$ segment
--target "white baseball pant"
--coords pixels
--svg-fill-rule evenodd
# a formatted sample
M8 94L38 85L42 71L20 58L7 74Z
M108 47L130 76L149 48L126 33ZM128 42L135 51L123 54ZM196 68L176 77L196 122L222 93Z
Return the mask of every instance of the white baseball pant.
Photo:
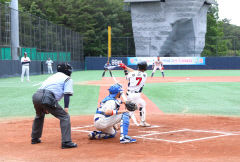
M142 119L140 119L143 123L146 119L146 103L141 97L141 93L129 92L128 91L127 99L128 101L132 101L136 103L138 106L139 110L141 114L140 118ZM134 113L130 113L131 117L133 120L135 124L136 124L134 120L136 120L135 115L134 117Z
M162 66L154 66L153 72L151 73L155 73L155 72L158 68L162 73L163 71Z
M22 65L22 70L21 79L22 83L24 79L24 75L26 72L27 80L28 82L29 80L29 66L27 65Z
M122 118L122 114L117 114L119 115L115 115L108 117L102 116L104 117L98 117L100 118L96 121L94 123L95 128L99 129L98 130L108 134L115 134L115 131L113 127L115 124L120 123Z
M52 66L48 66L48 73L50 74L51 73L52 74L53 73Z

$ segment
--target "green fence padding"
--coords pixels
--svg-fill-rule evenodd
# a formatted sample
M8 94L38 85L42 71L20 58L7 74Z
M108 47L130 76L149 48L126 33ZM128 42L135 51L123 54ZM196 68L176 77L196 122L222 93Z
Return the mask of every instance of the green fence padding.
M51 60L55 61L59 60L57 61L61 61L66 62L71 61L71 53L69 52L37 52L36 56L37 55L36 59L37 57L37 61L38 60L44 61L47 60L50 56Z
M35 48L21 48L21 53L19 59L24 56L24 52L27 52L28 56L31 60L38 60L45 61L49 58L51 58L51 60L55 61L59 60L57 61L67 62L71 61L71 53L69 52L37 52L37 49ZM11 48L0 48L0 60L10 60L12 59L11 54Z
M0 60L11 60L12 59L11 56L11 48L1 48L0 52L1 52L0 56Z

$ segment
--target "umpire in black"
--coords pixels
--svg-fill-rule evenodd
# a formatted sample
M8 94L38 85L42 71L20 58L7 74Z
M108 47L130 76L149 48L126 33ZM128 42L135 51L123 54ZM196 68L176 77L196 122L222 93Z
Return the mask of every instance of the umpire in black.
M43 82L41 87L39 88L37 92L33 94L32 98L34 106L36 112L36 116L33 123L31 136L32 138L31 143L34 144L41 143L40 139L42 135L43 126L44 122L45 114L51 114L60 120L61 133L62 137L62 148L72 148L77 147L77 144L72 142L71 137L71 128L70 117L68 113L68 109L69 105L70 97L73 93L73 82L70 77L72 72L72 68L69 64L65 63L57 65L57 73L51 76ZM57 102L64 97L64 110Z

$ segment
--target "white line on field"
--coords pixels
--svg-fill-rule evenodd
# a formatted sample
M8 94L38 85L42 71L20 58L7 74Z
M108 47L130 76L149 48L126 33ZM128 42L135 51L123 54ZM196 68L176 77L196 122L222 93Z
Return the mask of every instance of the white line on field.
M184 129L180 130L173 131L165 132L158 132L149 134L141 135L142 137L154 135L166 134L179 132L188 131L188 129Z
M80 132L84 132L89 133L93 131L83 130L71 130L73 131Z
M236 134L235 134L227 132L218 131L212 130L213 131L203 130L193 130L189 129L189 131L196 132L200 132L213 133L219 134L232 135L238 135Z
M239 135L240 132L225 132L213 130L196 130L184 128L185 129L170 131L166 132L152 131L139 131L137 132L149 133L144 135L132 136L135 138L147 139L148 140L162 141L176 143L180 143L178 144L184 143L198 141L210 139L222 137L226 136ZM170 140L158 138L152 138L147 136L158 135L173 133L183 132L187 131L190 132L207 133L218 134L220 135L211 136L200 138L192 139L181 141ZM87 126L77 127L72 127L73 132L74 131L88 133L92 132L93 131L87 130L78 130L80 129L93 127L95 125L85 125ZM161 127L156 125L157 126L151 126L153 127L152 128L156 128ZM150 128L151 128L151 127L147 127Z
M163 139L155 138L146 137L138 136L132 136L135 138L139 138L151 140L163 141L167 142L178 143L178 141L170 140Z
M228 134L222 134L224 135L213 136L200 138L188 140L182 141L178 141L178 143L183 143L190 142L203 140L215 138L227 136L232 136Z
M145 127L149 129L152 128L157 128L162 127L157 125L153 125L149 127Z
M95 125L86 125L88 126L78 127L72 127L72 129L79 129L92 127Z
M41 82L38 83L33 85L33 86L37 86L43 83Z

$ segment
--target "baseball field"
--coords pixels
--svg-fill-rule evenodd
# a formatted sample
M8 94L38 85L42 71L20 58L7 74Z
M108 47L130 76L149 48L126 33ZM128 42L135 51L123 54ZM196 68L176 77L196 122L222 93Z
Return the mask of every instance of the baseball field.
M69 112L71 116L72 128L72 140L78 144L78 148L66 150L61 149L61 137L59 121L51 115L46 115L42 139L42 143L35 145L31 145L30 141L32 123L35 113L32 102L32 94L39 88L41 84L49 75L44 75L30 76L30 82L21 82L20 77L16 78L8 78L0 79L0 146L0 161L138 161L215 161L240 161L240 103L239 99L240 95L240 70L165 70L165 78L162 78L160 72L156 72L153 78L149 77L146 83L143 90L143 97L147 103L147 122L153 126L142 128L133 125L132 120L129 130L129 135L135 137L138 141L133 144L119 144L119 132L114 139L100 140L88 140L87 134L94 129L93 124L93 116L100 100L106 96L108 87L114 83L114 82L107 71L105 77L101 78L102 71L84 71L74 72L72 76L74 83L74 94L70 100L70 107ZM124 76L123 71L114 70L113 74L120 83L126 88L128 83ZM148 76L151 76L151 71L147 71ZM136 117L139 118L138 112L135 112ZM59 103L63 106L63 101Z

